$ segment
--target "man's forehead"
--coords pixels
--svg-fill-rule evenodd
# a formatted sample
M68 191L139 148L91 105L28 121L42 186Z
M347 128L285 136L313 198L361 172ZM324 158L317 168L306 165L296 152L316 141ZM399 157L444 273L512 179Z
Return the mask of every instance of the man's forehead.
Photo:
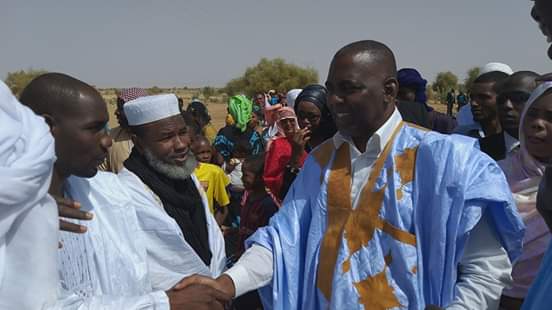
M377 63L375 56L367 52L360 52L356 53L339 55L333 59L330 69L329 76L331 75L333 79L341 80L354 79L363 79L372 78L378 76L382 76L384 71L382 66Z
M150 123L142 125L144 132L159 132L176 130L180 130L186 128L185 121L181 115L177 115L166 118Z

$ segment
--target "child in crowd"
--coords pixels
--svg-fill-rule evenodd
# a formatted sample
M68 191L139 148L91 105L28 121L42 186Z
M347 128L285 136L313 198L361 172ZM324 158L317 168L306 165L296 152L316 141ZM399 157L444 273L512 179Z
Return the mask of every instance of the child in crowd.
M260 227L266 226L273 214L277 213L278 207L274 198L266 188L263 178L264 164L264 154L260 154L249 157L243 161L242 168L242 179L245 190L245 192L240 214L238 258L245 251L244 244L245 240L255 232ZM254 291L242 296L236 299L234 305L236 309L262 309L262 305L258 293Z
M230 196L230 204L228 208L228 215L223 226L223 232L225 236L227 257L228 257L230 266L235 260L235 255L238 249L238 236L237 232L240 222L240 207L245 188L242 179L242 167L244 159L252 155L252 150L251 146L248 140L242 138L237 141L233 150L231 158L223 164L223 168L230 180L229 190Z
M198 167L194 171L198 179L205 190L210 209L219 225L223 223L228 213L227 207L230 203L229 193L228 195L227 186L231 183L228 177L220 167L211 163L213 155L213 149L206 137L199 135L193 138L192 151L199 163Z

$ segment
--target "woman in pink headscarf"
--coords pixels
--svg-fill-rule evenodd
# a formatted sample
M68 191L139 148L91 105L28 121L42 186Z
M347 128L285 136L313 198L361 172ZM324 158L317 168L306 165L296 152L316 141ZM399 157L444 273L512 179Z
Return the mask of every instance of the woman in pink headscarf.
M276 113L276 119L275 123L278 129L277 135L270 140L267 146L265 160L265 167L263 177L267 187L273 195L281 202L284 198L282 194L282 186L286 168L290 165L301 168L307 156L305 149L306 142L308 141L307 129L300 129L298 125L297 118L293 109L288 107L281 107Z
M552 83L546 83L535 90L525 106L519 126L520 148L517 152L510 153L506 159L498 162L506 176L519 212L526 225L526 233L524 239L524 246L522 255L513 267L512 276L514 281L512 287L504 290L501 302L501 309L519 309L531 285L537 274L546 250L551 239L551 235L543 217L539 214L536 204L538 190L545 168L541 162L530 154L530 147L533 147L535 139L529 136L532 124L527 123L532 119L526 115L543 95L552 87Z

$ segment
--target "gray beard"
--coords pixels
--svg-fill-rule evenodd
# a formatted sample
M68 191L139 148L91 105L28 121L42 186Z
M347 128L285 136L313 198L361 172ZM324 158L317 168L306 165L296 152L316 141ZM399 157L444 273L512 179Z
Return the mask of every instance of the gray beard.
M179 180L184 180L188 178L194 171L198 164L197 160L190 150L186 160L183 166L180 166L166 163L156 158L147 148L144 152L144 156L149 164L154 170L163 175L169 178Z

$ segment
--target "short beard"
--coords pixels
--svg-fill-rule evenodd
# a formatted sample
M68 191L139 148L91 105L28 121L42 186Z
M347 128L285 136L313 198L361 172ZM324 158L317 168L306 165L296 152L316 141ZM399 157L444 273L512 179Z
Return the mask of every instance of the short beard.
M156 171L161 174L171 179L180 180L184 180L190 177L190 176L194 171L198 164L198 163L194 155L189 151L188 156L183 166L180 166L166 163L156 158L147 148L144 152L144 156L149 165Z

